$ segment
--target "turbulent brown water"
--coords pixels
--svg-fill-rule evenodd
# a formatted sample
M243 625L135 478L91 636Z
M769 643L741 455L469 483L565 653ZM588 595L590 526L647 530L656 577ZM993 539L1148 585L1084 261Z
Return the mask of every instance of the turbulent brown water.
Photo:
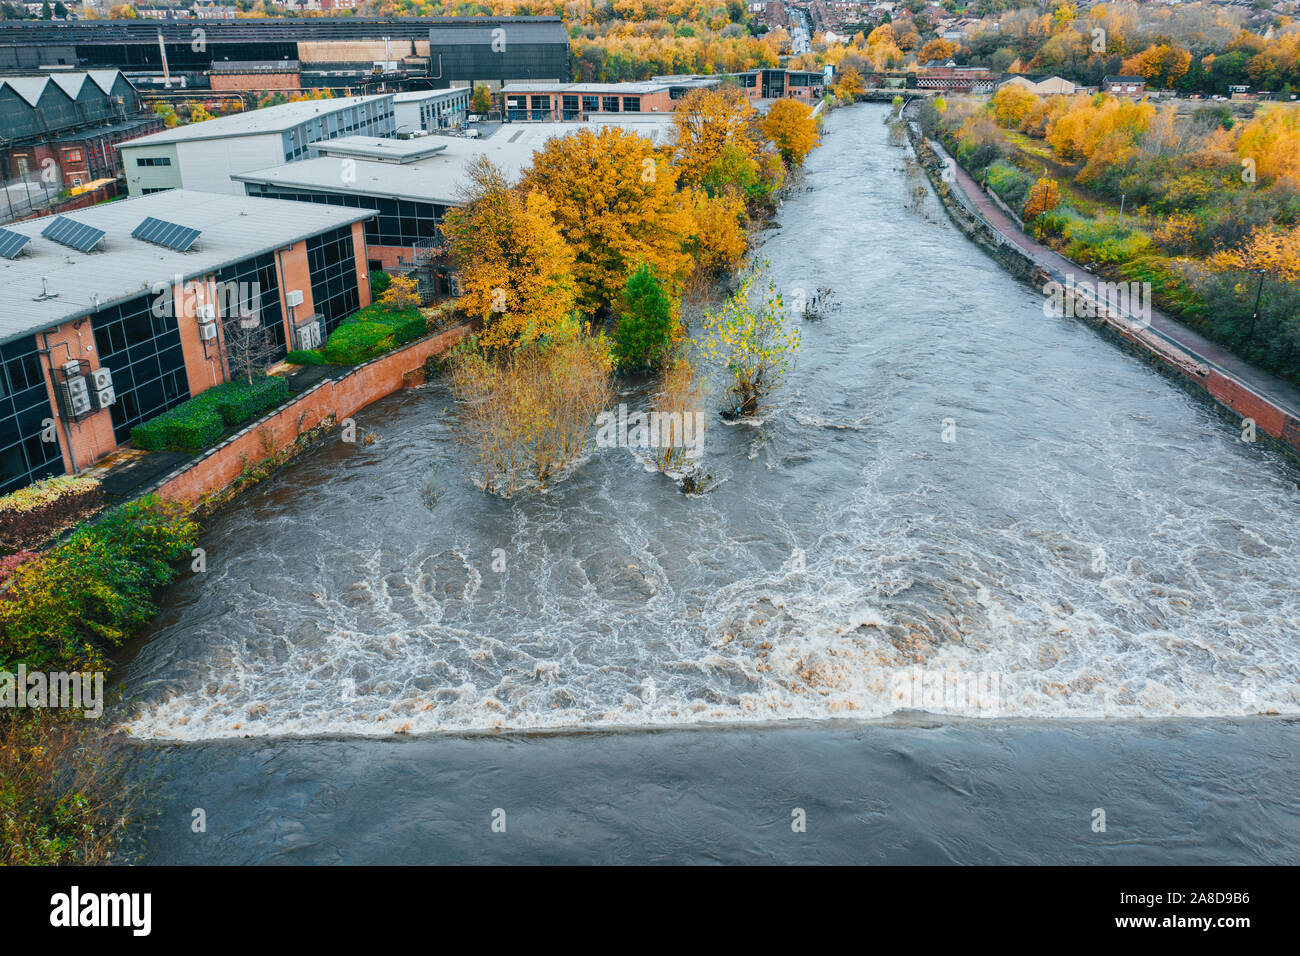
M793 750L877 773L898 750L967 766L988 748L1026 748L1010 764L1091 781L1124 750L1100 718L1150 742L1150 761L1124 764L1111 790L1149 786L1153 766L1180 766L1197 740L1243 777L1295 769L1294 725L1250 714L1300 712L1300 493L1295 470L1076 320L1044 318L1039 293L1013 280L953 228L932 198L919 210L877 107L836 111L799 191L787 198L761 252L786 296L832 286L842 309L803 327L803 350L776 407L759 426L708 421L703 466L720 481L708 494L690 498L625 448L602 448L553 491L502 501L479 492L451 432L445 387L408 391L371 406L357 420L374 444L328 442L217 517L204 534L208 570L170 588L162 615L127 670L121 720L135 739L191 741L181 753L157 757L221 797L234 822L218 858L393 859L382 839L354 845L343 832L427 813L424 784L473 815L487 812L466 782L520 759L543 797L545 770L582 783L593 806L647 766L653 792L710 791L712 812L744 813L747 799L700 775L711 751L741 781L751 748L762 766L786 767ZM406 747L352 737L461 734L506 729L683 728L722 723L754 727L672 735L533 735L506 745L475 737ZM863 746L828 718L882 718L907 708L1018 721L1009 738L1000 720L952 720L942 740L884 726ZM870 798L946 827L952 813L921 764ZM994 681L995 693L974 711L951 698L908 697L899 675ZM598 826L542 860L599 858L610 847ZM158 858L207 859L178 833L155 844ZM1024 810L1034 793L1010 785L988 812ZM1241 718L1223 731L1178 729L1192 715ZM1222 844L1197 858L1259 858L1260 847ZM1294 809L1262 807L1269 827L1294 830ZM801 771L835 792L834 770L815 760ZM436 842L414 840L430 859L461 858ZM261 790L245 781L264 763L272 775ZM343 808L349 792L382 818ZM1175 718L1134 732L1132 718ZM325 804L301 819L285 806ZM645 396L635 390L617 399L642 408ZM771 728L797 720L798 739Z
M935 206L909 208L901 149L892 147L873 107L834 113L824 145L812 155L803 189L787 200L762 250L783 293L832 286L843 309L803 328L803 351L776 408L760 426L708 422L704 467L722 480L708 495L687 498L628 449L604 448L551 492L503 502L479 493L448 425L449 394L439 385L393 397L361 414L375 444L328 444L219 517L205 534L209 570L172 588L164 616L128 673L139 706L126 725L138 737L196 740L244 735L376 734L887 716L903 705L895 675L911 666L942 675L995 675L1000 717L1219 715L1300 711L1299 495L1295 473L1188 396L1072 319L1044 319L1039 294L1011 279L960 237ZM644 394L619 397L640 408Z

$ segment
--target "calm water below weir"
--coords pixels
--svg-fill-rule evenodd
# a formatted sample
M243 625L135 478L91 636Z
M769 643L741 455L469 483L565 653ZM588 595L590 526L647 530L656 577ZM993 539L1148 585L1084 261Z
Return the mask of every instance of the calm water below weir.
M759 426L708 422L703 463L719 484L690 499L626 449L602 449L550 493L500 501L478 491L450 428L448 392L439 385L391 396L358 417L373 445L328 442L216 518L204 533L208 571L177 583L127 669L121 721L138 743L140 773L159 776L164 808L144 847L147 860L184 862L517 860L1168 861L1297 860L1294 784L1300 748L1300 476L1189 396L1073 319L1044 318L1040 294L1012 279L952 227L931 197L925 210L909 209L904 149L889 145L883 108L861 106L832 113L801 190L788 198L762 250L782 291L832 286L843 309L803 328L804 347L776 410ZM975 711L953 698L899 696L904 670L992 691ZM517 812L519 841L492 845L490 812ZM789 848L791 806L826 822ZM1090 810L1113 805L1109 831L1090 831ZM190 808L207 808L209 833L190 833Z

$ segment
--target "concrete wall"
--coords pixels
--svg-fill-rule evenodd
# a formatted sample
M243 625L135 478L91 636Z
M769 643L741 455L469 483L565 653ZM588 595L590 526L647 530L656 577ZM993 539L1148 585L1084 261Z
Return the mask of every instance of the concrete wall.
M144 190L176 188L181 188L182 182L180 163L175 143L149 146L123 145L120 149L129 195L136 196L144 194ZM172 163L168 166L139 166L140 158L167 158Z
M407 373L420 369L428 357L442 352L470 333L471 325L462 325L379 357L357 368L340 380L327 379L300 395L288 404L246 427L198 459L162 479L154 489L160 496L196 505L206 495L222 490L234 482L248 464L260 461L292 444L299 436L331 416L340 421L351 416L369 404L404 387Z
M281 165L285 162L283 135L278 133L176 143L185 189L244 196L243 184L231 181L230 174Z

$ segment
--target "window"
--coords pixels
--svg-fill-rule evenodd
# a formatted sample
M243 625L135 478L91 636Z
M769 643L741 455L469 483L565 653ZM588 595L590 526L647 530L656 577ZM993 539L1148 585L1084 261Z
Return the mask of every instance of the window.
M136 163L137 167L167 167L171 166L171 157L136 157Z
M102 309L90 317L100 362L111 369L116 400L111 410L115 438L120 444L128 440L131 427L153 418L188 398L190 394L178 322L195 320L176 316L166 301L158 304L161 317L154 314L155 295L147 294L118 305ZM162 294L169 300L173 294L170 287Z
M70 162L83 162L82 150L78 149L64 149L65 161Z
M603 96L602 101L603 112L619 112L619 96Z
M0 346L0 494L5 494L41 478L65 472L58 441L42 441L46 420L53 417L42 369L36 336L29 336Z
M315 311L324 317L324 331L328 336L343 319L360 308L360 301L351 226L346 226L307 239L308 263Z
M221 269L216 275L218 286L218 311L225 327L234 322L237 330L239 320L244 313L255 313L259 315L262 328L266 329L271 343L275 349L273 356L277 360L286 354L284 324L274 254L268 253Z
M599 112L599 98L596 96L581 96L582 106L582 111L585 113Z
M640 97L623 97L622 106L624 112L640 112Z

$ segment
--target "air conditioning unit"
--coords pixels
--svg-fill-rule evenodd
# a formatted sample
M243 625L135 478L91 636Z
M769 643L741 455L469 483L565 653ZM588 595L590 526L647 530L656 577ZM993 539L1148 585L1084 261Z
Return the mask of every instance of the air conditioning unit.
M106 367L102 367L90 373L94 390L101 391L112 387L112 370Z
M200 326L200 337L202 341L210 341L216 339L217 335L217 327L215 322L206 322Z
M65 377L69 378L78 377L81 373L81 365L80 361L75 359L67 362L62 366L62 370Z
M78 377L68 379L64 384L63 392L65 403L64 414L75 421L89 414L92 410L91 397L85 378Z
M215 305L210 303L197 305L196 317L200 323L216 320L216 312Z
M115 403L115 392L111 385L110 386L97 390L96 397L97 408L104 409L109 407Z
M302 305L304 301L304 296L301 290L290 290L286 292L286 302L291 307L298 307Z
M312 322L296 328L297 349L302 350L310 350L319 348L321 341L321 330L318 322Z

